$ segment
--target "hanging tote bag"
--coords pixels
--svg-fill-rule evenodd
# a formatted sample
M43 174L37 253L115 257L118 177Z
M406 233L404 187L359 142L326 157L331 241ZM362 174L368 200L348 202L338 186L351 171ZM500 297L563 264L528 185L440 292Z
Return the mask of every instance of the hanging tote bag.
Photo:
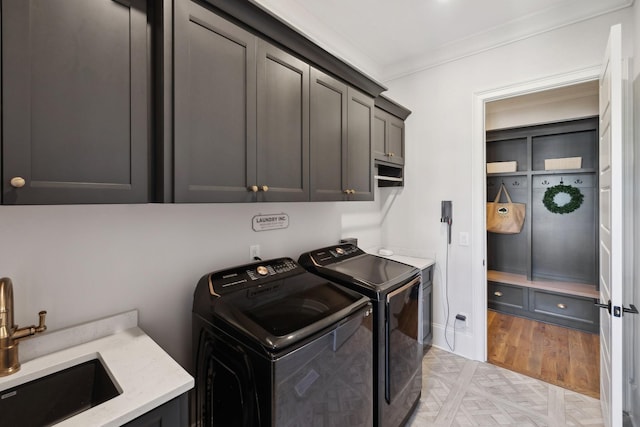
M487 220L487 231L502 234L515 234L520 233L524 223L526 209L526 205L521 203L513 203L504 184L501 184L500 189L493 202L487 202L486 210ZM500 203L500 199L503 191L508 203Z

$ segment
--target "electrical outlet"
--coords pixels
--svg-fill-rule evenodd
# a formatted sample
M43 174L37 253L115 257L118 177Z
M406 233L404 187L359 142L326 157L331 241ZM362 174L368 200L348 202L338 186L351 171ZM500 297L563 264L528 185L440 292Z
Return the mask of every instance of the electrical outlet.
M461 322L462 323L464 328L469 328L470 326L469 319L469 315L465 313L461 312L456 315L456 322L459 326Z
M250 262L257 261L256 257L257 258L261 258L261 256L260 245L256 244L250 246Z

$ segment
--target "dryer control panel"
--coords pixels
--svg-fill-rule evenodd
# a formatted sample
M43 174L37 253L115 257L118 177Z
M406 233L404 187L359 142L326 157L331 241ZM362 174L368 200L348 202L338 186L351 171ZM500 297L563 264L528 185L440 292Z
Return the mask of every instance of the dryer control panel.
M262 261L225 270L215 272L208 275L210 295L221 296L227 293L251 287L257 287L269 282L305 272L306 271L290 258L281 258L277 259Z
M313 264L317 266L324 266L332 264L364 254L366 253L353 244L341 244L339 245L331 246L309 252L301 255L299 262L304 265Z

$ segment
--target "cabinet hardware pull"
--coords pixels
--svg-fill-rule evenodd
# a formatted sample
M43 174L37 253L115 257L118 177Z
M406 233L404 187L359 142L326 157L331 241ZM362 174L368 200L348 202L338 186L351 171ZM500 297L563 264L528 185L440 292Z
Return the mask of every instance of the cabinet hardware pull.
M345 189L343 192L346 194L350 194L350 190L349 189Z
M253 185L253 186L248 187L248 190L254 192L254 193L258 192L258 187L257 185Z
M351 189L350 191L350 195L351 193L352 195L356 193L356 190L355 189Z
M567 305L562 303L558 303L557 306L560 309L566 309L567 307Z
M503 296L503 293L499 291L495 291L494 294L495 296L499 297Z
M11 186L15 188L22 188L26 183L25 179L21 177L13 177L10 181Z
M260 189L261 191L266 192L270 189L269 188L267 185L264 185L260 187Z

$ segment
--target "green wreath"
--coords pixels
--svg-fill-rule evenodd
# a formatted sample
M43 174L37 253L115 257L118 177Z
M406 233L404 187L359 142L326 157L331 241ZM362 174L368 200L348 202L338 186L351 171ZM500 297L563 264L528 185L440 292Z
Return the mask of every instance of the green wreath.
M549 188L546 191L543 198L543 203L548 210L553 213L563 214L570 213L578 209L583 204L584 196L578 188L568 185L564 185L560 184ZM567 194L570 198L569 202L562 205L558 205L555 199L557 195L562 193Z

